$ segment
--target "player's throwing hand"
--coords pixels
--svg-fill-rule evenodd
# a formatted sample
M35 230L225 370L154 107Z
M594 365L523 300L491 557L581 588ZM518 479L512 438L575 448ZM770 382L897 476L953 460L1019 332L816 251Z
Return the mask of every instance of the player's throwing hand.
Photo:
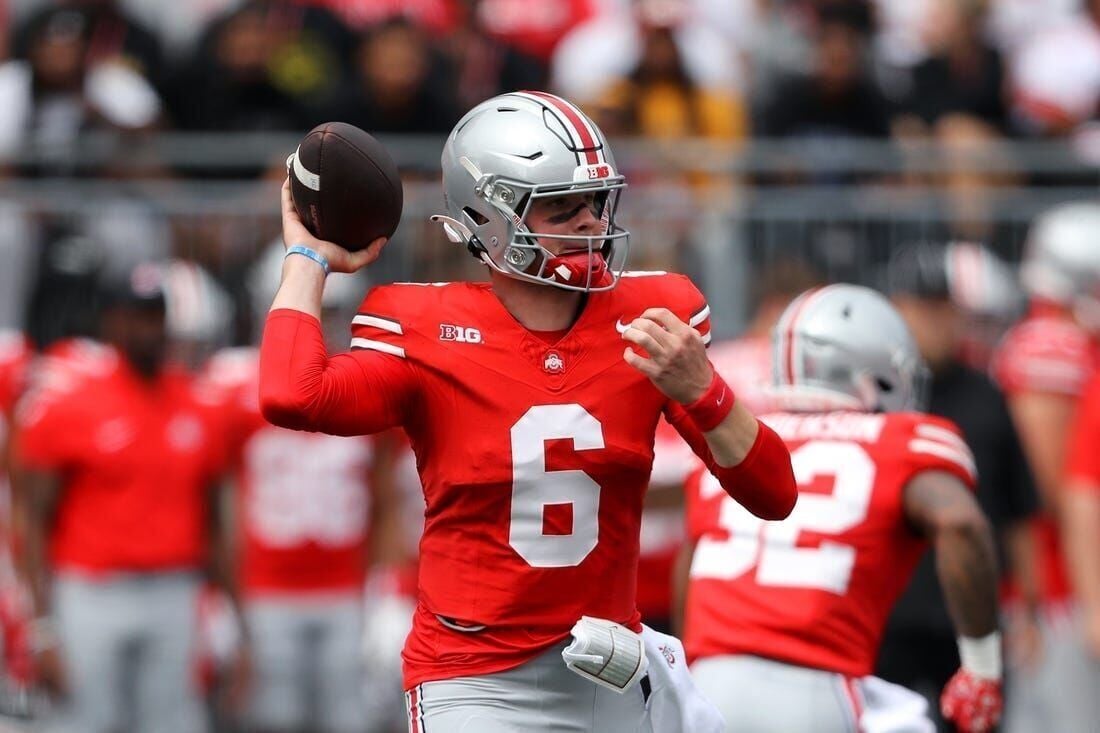
M624 352L624 359L633 367L648 377L659 390L671 399L687 404L699 399L707 390L712 381L713 369L706 355L702 338L696 330L681 320L667 308L649 308L623 331L622 338L642 348L649 358L640 355L629 346Z
M310 233L302 221L294 206L288 177L282 186L281 199L283 238L285 246L303 245L321 255L327 260L330 271L348 273L354 272L372 263L378 258L387 240L384 236L376 239L363 249L355 252L350 252L337 244L318 239Z

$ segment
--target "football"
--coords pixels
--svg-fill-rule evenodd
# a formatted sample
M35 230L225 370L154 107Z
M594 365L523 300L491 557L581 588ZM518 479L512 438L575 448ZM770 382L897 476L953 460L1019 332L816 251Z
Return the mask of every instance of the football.
M403 191L396 164L381 143L368 133L352 125L339 122L329 122L317 126L306 135L287 162L293 201L299 216L314 236L337 244L350 251L360 250L379 237L391 237L398 225L403 208Z

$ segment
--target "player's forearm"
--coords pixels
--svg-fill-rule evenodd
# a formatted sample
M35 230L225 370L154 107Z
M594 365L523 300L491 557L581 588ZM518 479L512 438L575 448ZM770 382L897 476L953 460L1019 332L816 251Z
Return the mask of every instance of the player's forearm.
M972 638L984 637L997 629L997 568L993 537L988 521L979 513L975 512L939 527L933 538L938 577L945 596L950 614L960 635Z
M728 494L755 515L767 520L780 520L786 518L794 508L798 493L787 447L775 432L749 415L755 428L750 446L738 462L731 466L723 466L719 460L713 460L708 467ZM710 435L723 429L724 425L706 434L709 447L711 443ZM723 423L730 421L735 409Z
M1096 493L1095 487L1074 485L1068 489L1063 500L1065 508L1063 526L1067 561L1076 594L1088 614L1100 614L1100 493Z
M717 465L724 467L732 467L742 462L752 448L757 437L759 422L740 402L735 402L734 406L720 424L710 431L703 434Z
M284 259L282 279L270 310L289 309L300 311L319 319L321 314L322 296L325 279L325 272L319 264L304 256L292 255Z

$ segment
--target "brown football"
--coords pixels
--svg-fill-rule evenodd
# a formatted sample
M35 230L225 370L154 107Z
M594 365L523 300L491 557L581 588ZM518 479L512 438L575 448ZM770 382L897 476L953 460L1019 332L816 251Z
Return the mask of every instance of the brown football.
M318 238L335 243L350 251L360 250L379 237L391 237L398 225L403 208L403 191L396 164L381 143L368 133L352 125L339 122L329 122L317 126L306 135L288 161L288 171L295 208L306 226Z

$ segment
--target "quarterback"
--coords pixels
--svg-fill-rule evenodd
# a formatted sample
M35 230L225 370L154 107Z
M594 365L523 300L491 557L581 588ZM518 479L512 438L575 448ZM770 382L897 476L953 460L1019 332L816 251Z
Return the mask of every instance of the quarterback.
M318 320L326 271L356 271L378 258L384 239L355 254L309 235L283 186L283 225L288 254L262 342L260 398L265 417L281 426L340 434L367 434L400 425L412 441L427 504L420 550L419 603L403 655L410 728L415 731L646 730L647 685L642 678L643 660L627 655L641 626L635 598L640 518L658 419L664 413L733 498L757 517L780 520L791 512L797 496L789 455L778 435L751 416L713 369L703 349L710 337L709 307L685 276L625 271L628 232L615 222L616 201L625 185L601 131L572 104L548 93L522 92L493 97L466 113L449 136L441 158L447 215L436 217L450 238L487 265L489 281L392 285L373 288L353 319L350 353L327 356ZM577 643L617 639L616 652L568 654Z

